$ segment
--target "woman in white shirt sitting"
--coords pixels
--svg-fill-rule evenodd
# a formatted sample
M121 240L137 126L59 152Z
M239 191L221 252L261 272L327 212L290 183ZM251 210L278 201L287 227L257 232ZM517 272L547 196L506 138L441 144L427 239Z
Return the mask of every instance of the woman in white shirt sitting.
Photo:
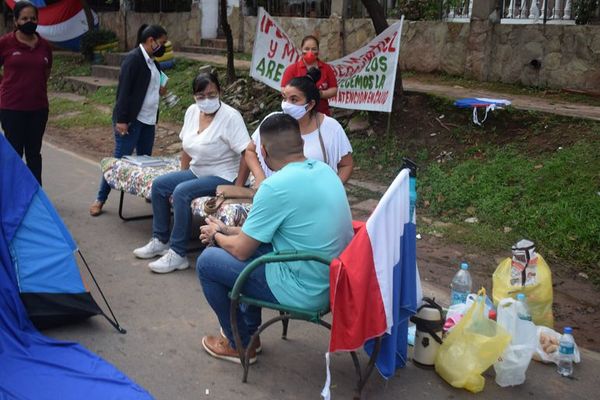
M342 126L335 119L317 111L316 107L320 99L320 93L315 83L320 79L320 70L311 67L306 76L293 78L282 90L283 99L282 104L282 111L298 120L304 144L304 155L308 158L322 161L329 165L336 172L344 184L351 176L353 168L352 148ZM260 150L260 142L259 127L252 136L252 141L246 150L245 161L255 177L257 186L266 178L274 173L265 161Z
M249 135L241 115L237 110L220 101L221 90L217 77L211 73L201 73L193 81L193 92L196 102L187 109L180 134L183 150L181 154L181 170L158 177L152 183L153 232L152 238L148 244L134 250L134 255L139 258L146 259L161 255L160 259L149 264L151 270L158 273L164 273L188 268L189 264L186 255L186 246L190 236L191 214L191 201L195 198L205 196L214 196L216 187L222 184L230 184L243 185L248 172L239 169L245 168L245 163L240 163L241 156L250 142ZM169 199L173 195L173 230L169 232L171 205Z

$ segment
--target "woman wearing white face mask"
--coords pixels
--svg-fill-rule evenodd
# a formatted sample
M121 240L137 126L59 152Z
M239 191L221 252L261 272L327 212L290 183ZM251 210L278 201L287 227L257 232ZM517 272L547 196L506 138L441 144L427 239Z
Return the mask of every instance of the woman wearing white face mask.
M282 90L283 99L282 104L282 111L298 120L304 144L304 155L308 158L325 162L335 171L344 184L350 178L353 168L352 147L342 127L335 119L317 111L316 106L319 102L319 91L315 83L319 81L320 71L315 68L310 68L306 76L293 78ZM268 166L268 160L265 161L260 151L260 142L259 127L252 136L253 141L246 150L245 162L255 177L257 185L273 173Z
M246 167L240 163L241 157L249 143L250 139L241 114L230 106L220 101L220 85L215 75L211 73L201 73L193 81L193 90L195 102L186 111L180 137L182 141L181 170L158 177L152 183L153 236L149 243L133 251L137 258L147 259L162 255L160 259L149 264L151 270L158 273L165 273L190 267L186 255L186 245L190 236L191 214L191 201L195 198L205 196L214 196L216 187L223 184L244 185L248 172L240 169ZM173 195L173 229L169 233L170 211L171 207L169 199Z

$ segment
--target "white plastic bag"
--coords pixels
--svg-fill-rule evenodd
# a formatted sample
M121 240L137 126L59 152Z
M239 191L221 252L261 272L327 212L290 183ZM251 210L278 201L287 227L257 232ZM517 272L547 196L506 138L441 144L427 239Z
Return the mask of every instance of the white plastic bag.
M537 333L536 350L533 356L534 360L546 363L553 363L558 365L559 355L558 348L558 344L560 340L561 334L548 327L542 326L537 326ZM577 346L575 343L573 358L573 363L579 363L581 360L579 351Z
M502 387L519 385L525 382L527 368L536 349L537 335L537 330L533 322L520 319L517 312L517 301L511 298L507 298L500 301L497 311L497 320L498 324L511 334L511 342L499 359L494 365L494 369L496 373L496 383Z

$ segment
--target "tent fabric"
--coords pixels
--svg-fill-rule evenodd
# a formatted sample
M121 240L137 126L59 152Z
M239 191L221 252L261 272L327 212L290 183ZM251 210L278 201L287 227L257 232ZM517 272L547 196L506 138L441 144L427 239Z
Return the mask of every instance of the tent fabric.
M58 399L72 400L85 398L89 400L102 399L152 399L151 395L110 364L76 343L59 341L46 337L36 330L28 316L19 292L17 273L11 252L14 239L19 236L22 222L26 217L34 200L44 203L42 191L34 177L3 136L0 134L0 369L0 399L29 399L33 400ZM44 224L58 223L54 218L44 220ZM42 246L37 249L43 255L49 246ZM71 248L65 249L72 255Z
M17 278L20 292L61 293L80 293L85 291L73 254L76 249L75 243L52 207L44 192L40 190L33 197L29 207L22 220L20 226L11 242L10 251L18 274ZM40 248L44 248L44 252L40 253Z
M473 108L472 115L473 123L480 126L484 123L488 116L488 112L497 109L501 109L512 104L509 100L502 99L482 98L463 98L455 101L454 105L460 108ZM479 122L478 108L485 108L485 113L483 119Z
M329 352L356 350L368 340L384 334L381 350L376 363L378 369L385 378L392 377L397 369L405 365L407 356L407 334L409 317L416 312L419 287L416 259L416 228L414 214L411 217L409 169L404 169L398 176L384 195L376 208L365 224L354 226L357 231L352 241L339 258L332 262L330 270L330 289L332 316L332 327ZM367 343L365 348L369 354L372 350L373 343Z

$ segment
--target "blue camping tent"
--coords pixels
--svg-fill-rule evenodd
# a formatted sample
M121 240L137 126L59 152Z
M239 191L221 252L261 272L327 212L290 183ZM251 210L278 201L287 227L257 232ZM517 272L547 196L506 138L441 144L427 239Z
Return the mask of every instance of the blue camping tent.
M0 399L120 399L151 399L150 395L114 367L76 343L62 342L43 336L33 325L32 320L36 320L40 325L49 325L87 317L102 312L84 286L74 257L75 243L47 197L31 173L4 137L0 134Z

